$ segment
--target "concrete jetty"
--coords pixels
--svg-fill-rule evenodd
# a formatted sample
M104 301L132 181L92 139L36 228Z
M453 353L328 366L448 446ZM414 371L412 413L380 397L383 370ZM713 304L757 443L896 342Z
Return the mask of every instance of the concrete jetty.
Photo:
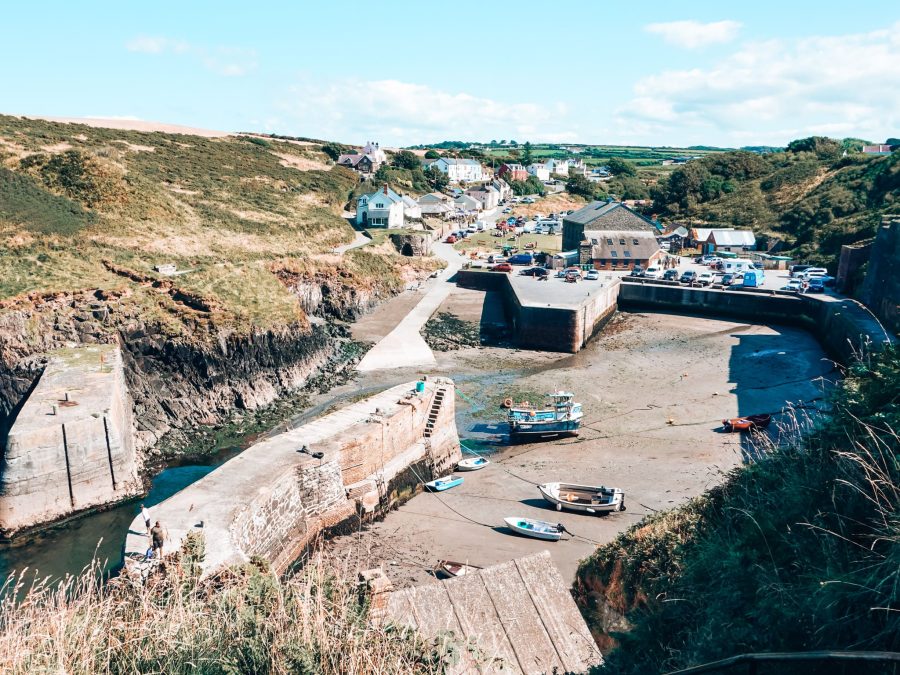
M8 434L0 483L0 530L6 536L56 520L86 509L119 501L139 493L141 489L134 449L131 401L126 389L121 352L115 345L90 345L53 352L36 386L22 406Z
M385 509L419 483L418 476L444 475L461 457L455 422L454 383L442 377L425 381L402 384L338 410L302 426L257 443L195 483L151 509L152 521L160 521L168 532L167 553L178 548L189 532L202 532L206 543L205 574L221 567L246 562L256 555L268 560L280 571L292 563L323 529ZM126 567L140 566L149 543L144 523L139 515L130 526L125 549Z

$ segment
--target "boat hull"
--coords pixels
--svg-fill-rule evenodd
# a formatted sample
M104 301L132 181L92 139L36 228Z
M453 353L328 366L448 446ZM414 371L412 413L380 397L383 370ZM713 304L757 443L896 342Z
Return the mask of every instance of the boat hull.
M519 440L553 437L567 435L577 435L580 425L580 420L561 420L563 421L541 422L511 422L509 426L510 439Z
M481 469L491 463L487 460L483 460L479 463L477 463L477 458L475 461L467 459L463 459L457 464L456 471L476 471Z
M544 500L556 506L557 510L565 510L574 512L592 514L617 512L625 510L624 493L618 489L608 489L601 490L601 486L589 486L570 484L551 483L537 486ZM564 498L563 494L569 494L576 498Z
M457 486L463 483L463 478L455 476L449 476L425 483L425 488L430 491L435 492L441 492Z
M535 527L528 527L529 524L552 525L541 521L533 521L529 519L507 517L504 520L509 529L518 534L529 537L547 541L558 541L561 537L562 533L558 530L547 530Z

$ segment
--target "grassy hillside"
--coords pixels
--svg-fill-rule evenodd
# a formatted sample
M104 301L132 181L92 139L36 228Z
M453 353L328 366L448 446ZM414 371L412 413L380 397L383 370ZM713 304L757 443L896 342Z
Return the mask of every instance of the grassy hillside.
M854 152L843 156L844 144L821 138L795 141L786 151L762 155L738 151L707 157L680 167L653 189L654 210L665 218L681 222L708 223L751 228L758 233L782 239L796 258L835 266L841 245L857 242L872 237L883 213L900 213L900 152L887 156L869 156Z
M310 272L340 266L345 280L365 282L372 273L400 282L403 265L415 264L384 251L353 252L340 258L329 253L334 246L352 239L352 230L339 214L358 181L352 172L334 166L318 143L235 136L219 138L113 130L0 116L0 303L9 304L26 295L96 288L123 291L150 313L168 313L154 287L163 279L152 268L169 262L189 272L166 280L184 293L199 297L217 324L264 327L304 319L296 301L277 277L279 269L302 267Z
M855 365L833 396L831 415L812 436L773 451L767 459L734 472L725 484L676 510L652 515L583 562L578 572L580 599L594 630L600 635L608 625L608 605L631 622L631 631L614 635L621 641L601 672L629 674L665 672L745 652L835 649L900 650L900 503L900 352L889 350Z

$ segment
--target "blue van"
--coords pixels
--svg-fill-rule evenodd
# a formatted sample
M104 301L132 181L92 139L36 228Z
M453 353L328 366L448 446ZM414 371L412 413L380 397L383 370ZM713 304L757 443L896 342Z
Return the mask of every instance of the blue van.
M529 265L529 266L534 264L534 256L530 253L521 253L510 256L506 261L512 265Z
M746 270L743 274L743 281L742 285L745 287L759 287L763 284L765 277L763 270Z

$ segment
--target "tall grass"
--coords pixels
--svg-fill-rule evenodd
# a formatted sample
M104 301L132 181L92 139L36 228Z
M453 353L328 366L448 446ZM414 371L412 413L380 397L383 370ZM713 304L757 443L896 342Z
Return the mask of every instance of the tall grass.
M599 620L606 602L627 615L633 630L616 635L620 646L609 655L605 672L638 673L668 671L745 652L832 649L900 650L900 354L891 348L854 364L832 398L829 418L800 441L773 448L765 459L733 473L725 484L671 512L655 514L583 562L578 574L581 600L593 629L603 632Z
M195 573L195 565L169 561L144 583L121 577L104 584L93 569L55 585L40 582L26 591L16 587L22 579L8 579L0 609L0 672L9 673L305 673L440 673L444 652L411 632L388 626L379 627L368 620L367 606L355 584L343 580L341 571L317 559L297 575L283 582L261 563L249 564L201 582Z

